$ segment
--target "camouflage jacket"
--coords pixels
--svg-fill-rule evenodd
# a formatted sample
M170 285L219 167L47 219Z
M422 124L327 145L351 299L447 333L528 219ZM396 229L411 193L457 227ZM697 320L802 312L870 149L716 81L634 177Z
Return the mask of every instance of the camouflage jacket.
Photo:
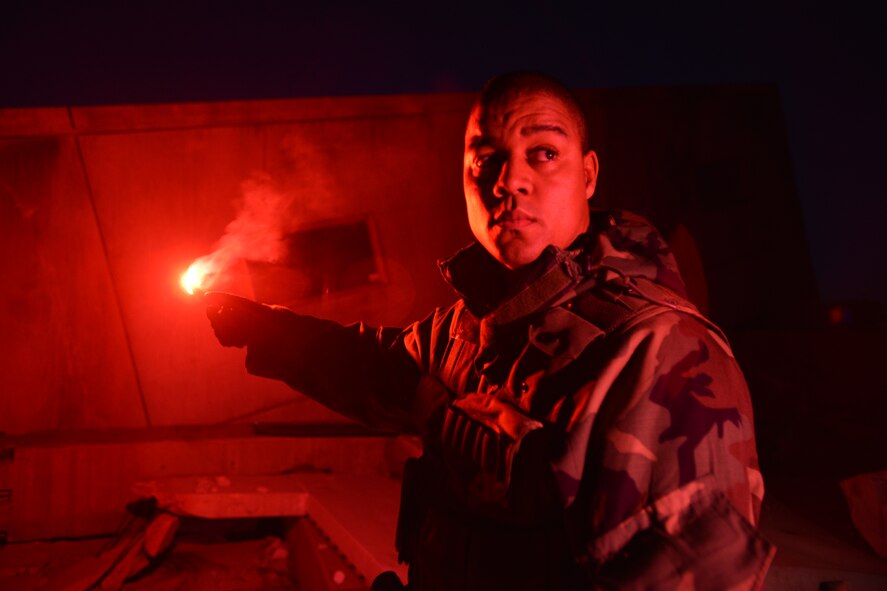
M757 465L750 401L745 382L723 334L688 302L673 258L656 231L638 216L615 212L593 212L591 229L567 250L549 247L516 286L509 287L500 266L476 243L441 264L443 273L462 299L403 330L373 329L360 323L349 327L276 309L267 340L248 346L247 367L253 373L283 380L341 413L373 425L422 434L426 455L410 494L424 497L421 509L401 511L417 522L401 554L410 561L412 589L759 589L774 551L755 529L764 487Z

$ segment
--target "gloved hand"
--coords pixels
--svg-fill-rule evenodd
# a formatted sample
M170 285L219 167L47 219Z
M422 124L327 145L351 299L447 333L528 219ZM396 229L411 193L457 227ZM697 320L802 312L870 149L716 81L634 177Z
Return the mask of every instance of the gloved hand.
M206 313L217 338L222 345L228 347L242 347L252 344L261 335L262 327L266 325L269 309L258 302L223 292L205 292L204 299L207 307Z

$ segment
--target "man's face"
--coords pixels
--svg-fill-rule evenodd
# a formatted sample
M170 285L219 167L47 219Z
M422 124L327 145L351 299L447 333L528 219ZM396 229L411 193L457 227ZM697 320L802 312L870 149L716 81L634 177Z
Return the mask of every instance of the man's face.
M469 223L474 235L487 251L509 269L516 269L535 261L548 244L564 248L588 228L589 219L587 200L593 194L597 173L597 160L593 150L583 154L579 126L568 108L561 100L547 94L534 93L520 95L489 107L475 106L466 127L463 179Z

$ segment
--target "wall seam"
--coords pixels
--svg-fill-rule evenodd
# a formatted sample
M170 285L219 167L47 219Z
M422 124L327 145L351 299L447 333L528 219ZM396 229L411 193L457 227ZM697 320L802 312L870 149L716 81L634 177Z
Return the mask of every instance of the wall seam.
M115 280L106 239L101 224L91 182L72 109L67 107L73 138L94 220L98 234L115 304L126 344L127 351L130 361L142 411L145 419L146 427L153 427L143 387L135 357L131 339L126 321L119 291Z

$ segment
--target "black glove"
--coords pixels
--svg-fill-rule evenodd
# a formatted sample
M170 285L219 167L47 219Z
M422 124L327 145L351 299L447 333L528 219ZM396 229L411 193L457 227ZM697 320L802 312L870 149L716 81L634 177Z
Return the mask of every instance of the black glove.
M262 327L267 325L270 309L258 302L223 292L207 292L204 296L204 300L207 306L206 313L215 334L221 345L228 347L243 347L254 343L262 333Z

